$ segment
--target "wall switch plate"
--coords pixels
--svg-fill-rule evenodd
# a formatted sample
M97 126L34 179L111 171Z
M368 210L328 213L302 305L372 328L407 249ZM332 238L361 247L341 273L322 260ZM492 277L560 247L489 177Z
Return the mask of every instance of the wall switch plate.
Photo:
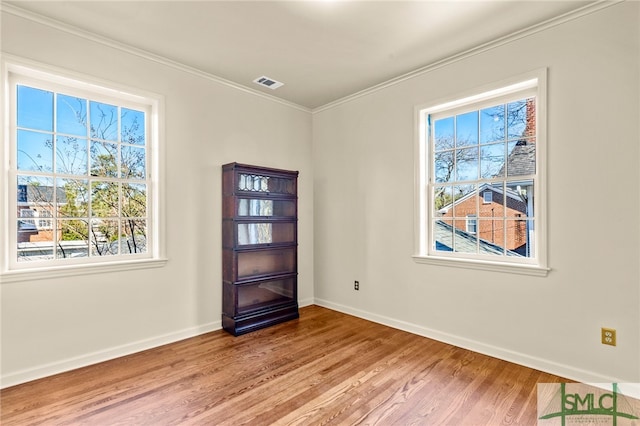
M607 328L602 328L601 331L601 338L602 344L610 345L612 346L616 346L616 331L615 329Z
M354 281L354 290L359 290L359 281L355 280L357 281Z

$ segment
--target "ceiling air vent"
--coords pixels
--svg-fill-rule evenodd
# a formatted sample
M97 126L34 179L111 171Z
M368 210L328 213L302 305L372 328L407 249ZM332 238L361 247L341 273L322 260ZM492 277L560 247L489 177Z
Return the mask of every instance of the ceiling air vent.
M261 76L253 81L255 83L262 86L269 88L273 90L278 88L284 85L284 83L279 82L265 76Z

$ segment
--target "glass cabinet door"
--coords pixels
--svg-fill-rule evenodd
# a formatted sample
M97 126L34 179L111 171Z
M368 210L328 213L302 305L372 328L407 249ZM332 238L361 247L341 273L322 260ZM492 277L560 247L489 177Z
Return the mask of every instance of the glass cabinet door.
M259 309L281 303L289 303L294 301L295 293L295 285L296 283L294 278L287 278L289 279L273 280L236 286L237 292L237 313L241 315L246 314Z
M238 279L245 279L272 274L296 273L296 248L286 248L278 250L264 250L239 252L237 255L237 275Z
M291 195L296 195L296 183L295 179L291 178L271 176L265 176L257 174L240 173L238 177L238 185L237 189L241 191L278 194Z
M237 245L269 244L280 243L291 243L295 242L295 224L290 222L288 223L241 223L237 224Z
M296 213L296 206L294 200L273 200L263 199L241 198L238 201L238 216L245 217L245 216L254 217L295 217Z

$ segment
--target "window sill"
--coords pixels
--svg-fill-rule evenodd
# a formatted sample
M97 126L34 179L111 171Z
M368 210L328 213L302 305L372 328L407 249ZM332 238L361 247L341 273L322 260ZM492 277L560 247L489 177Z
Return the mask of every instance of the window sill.
M82 265L74 265L43 268L23 270L7 271L0 274L0 284L58 278L64 277L90 275L131 270L157 268L165 266L168 260L165 257L160 259L150 259L127 261L112 262L100 264Z
M515 264L507 263L483 261L478 261L466 259L457 259L420 255L414 255L413 258L416 263L428 264L440 266L457 267L480 270L507 273L543 277L548 275L550 268L543 267L536 265Z

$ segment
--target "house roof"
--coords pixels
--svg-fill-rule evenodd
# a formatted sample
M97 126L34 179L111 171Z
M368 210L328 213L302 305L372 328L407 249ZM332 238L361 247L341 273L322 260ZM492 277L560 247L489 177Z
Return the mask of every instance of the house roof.
M511 176L522 176L535 174L536 170L536 149L534 140L521 139L516 144L509 154L505 166L504 164L498 175L505 176L504 171L506 164L508 175Z
M434 225L434 233L437 249L443 251L453 251L455 241L456 252L473 253L476 251L476 241L480 254L504 255L504 248L498 245L494 244L482 239L478 239L476 236L456 228L438 219ZM509 256L522 257L521 255L513 251L507 250L505 255Z
M25 184L19 184L17 198L18 203L53 203L53 186L48 186ZM61 187L56 187L56 200L58 204L67 202L66 193Z
M517 192L507 188L506 194L508 198L509 198L517 203L515 206L510 204L508 207L512 207L516 210L524 212L526 208L526 204L518 194ZM438 211L447 213L453 206L461 203L472 197L476 196L476 192L470 192L464 196L445 206ZM490 190L498 194L503 194L504 191L501 188L485 183L479 186L477 195L481 197L481 194L487 190ZM519 205L523 205L519 208L518 207Z

